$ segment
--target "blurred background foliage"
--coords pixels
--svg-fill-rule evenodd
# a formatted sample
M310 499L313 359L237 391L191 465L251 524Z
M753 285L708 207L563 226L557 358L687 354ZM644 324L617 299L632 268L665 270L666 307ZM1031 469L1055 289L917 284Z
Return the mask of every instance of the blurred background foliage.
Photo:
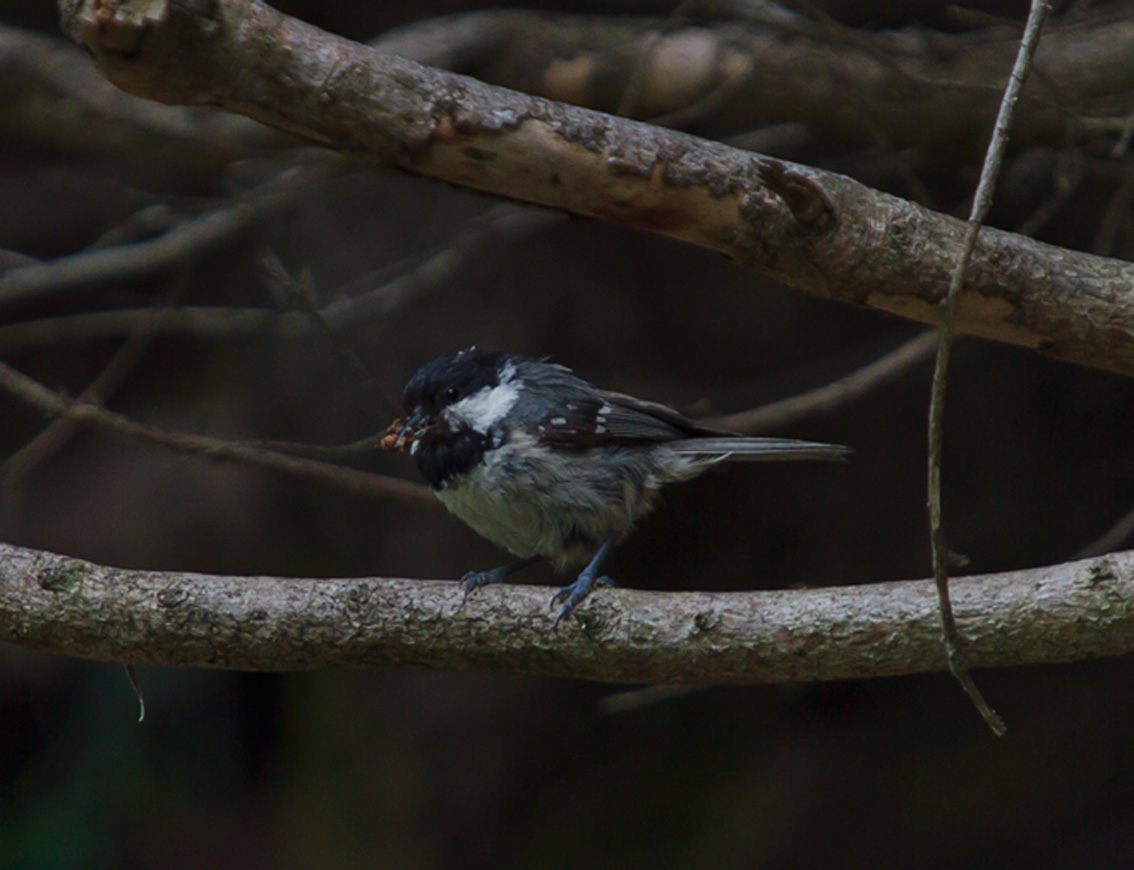
M6 868L575 867L1116 867L1134 864L1134 668L1124 659L978 673L978 682L1011 726L1008 738L995 740L950 679L940 675L818 685L706 689L615 715L604 713L603 699L627 688L503 675L364 671L273 675L139 668L149 713L142 726L121 668L3 648L0 655L0 861ZM28 325L91 312L168 307L287 308L258 263L271 251L294 276L309 269L313 301L322 306L378 289L379 310L337 331L388 397L396 397L411 372L441 352L473 344L555 357L600 384L709 414L743 410L833 381L918 333L913 324L803 297L695 248L608 225L525 211L435 183L326 158L277 139L139 144L132 130L92 122L78 138L11 116L0 118L0 250L43 260L152 235L205 212L251 201L258 211L234 230L166 267L0 308L0 356L52 387L76 396L115 359L131 331L81 338L29 338ZM0 539L117 565L258 575L451 577L498 563L502 555L439 509L406 507L85 431L3 473ZM627 586L655 589L745 589L853 583L928 576L924 481L928 363L857 403L776 433L851 444L857 453L848 467L741 467L682 486L614 557L611 573ZM950 541L981 572L1067 561L1134 506L1133 385L1123 378L1049 361L1029 352L966 339L954 353L947 418L944 497ZM340 444L383 430L394 412L358 381L318 330L185 331L144 339L103 402L144 422L216 436ZM1104 212L1114 217L1107 255L1131 257L1130 154L1084 168L1072 194L1059 199L1040 236L1056 244L1089 248ZM400 25L475 8L457 0L408 4L295 0L279 8L359 40ZM1046 147L1012 154L995 221L1013 230L1051 203L1079 151ZM852 145L800 131L784 138L779 156L834 168L911 198L910 181L883 146ZM977 26L945 4L833 0L811 7L864 32L899 26L954 32ZM911 162L922 199L940 211L963 213L980 160L935 158ZM15 456L45 425L38 413L0 395L0 456ZM0 0L0 26L57 35L52 5ZM545 3L545 10L666 16L677 3ZM360 466L413 478L404 456L363 456ZM1023 2L980 3L980 23L1024 14ZM302 167L279 194L271 185L294 162ZM0 88L19 83L5 63Z

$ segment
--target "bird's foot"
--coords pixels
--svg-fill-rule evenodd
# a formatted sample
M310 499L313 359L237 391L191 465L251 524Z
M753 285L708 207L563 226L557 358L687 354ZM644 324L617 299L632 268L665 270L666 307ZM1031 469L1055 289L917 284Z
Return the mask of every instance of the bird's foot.
M512 571L510 570L512 566L502 566L494 569L483 571L470 571L463 576L461 581L464 587L464 595L462 602L462 608L471 593L482 586L501 583L505 582Z
M503 583L514 573L538 561L540 557L528 557L507 565L485 571L474 571L466 573L461 580L464 586L464 597L462 601L462 608L472 592L484 585Z
M613 587L617 585L612 579L606 576L596 576L592 573L584 570L574 582L560 589L553 597L549 606L553 607L559 604L564 605L554 623L554 629L558 628L560 622L574 610L593 590L597 586L604 586Z

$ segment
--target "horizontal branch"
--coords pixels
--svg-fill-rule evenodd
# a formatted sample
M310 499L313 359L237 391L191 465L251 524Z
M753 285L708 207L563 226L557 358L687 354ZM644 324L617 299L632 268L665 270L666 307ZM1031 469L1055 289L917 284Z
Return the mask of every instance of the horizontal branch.
M835 174L780 161L687 135L498 88L378 52L290 18L255 0L218 0L214 3L62 0L64 26L88 49L107 78L129 93L172 104L220 106L353 155L500 196L630 225L720 251L735 261L806 292L935 324L962 240L964 223ZM1033 348L1053 357L1134 375L1134 264L1048 246L1012 233L983 230L972 260L955 325L963 332Z
M109 568L46 552L0 544L0 639L31 649L102 661L251 670L292 671L334 666L401 667L502 671L632 683L732 684L846 679L944 670L935 588L929 580L817 589L728 593L664 593L604 588L556 632L547 588L510 585L479 590L462 605L463 587L458 582L383 578L327 579L222 576ZM1063 565L954 580L953 599L970 662L977 667L1073 661L1134 651L1134 551Z

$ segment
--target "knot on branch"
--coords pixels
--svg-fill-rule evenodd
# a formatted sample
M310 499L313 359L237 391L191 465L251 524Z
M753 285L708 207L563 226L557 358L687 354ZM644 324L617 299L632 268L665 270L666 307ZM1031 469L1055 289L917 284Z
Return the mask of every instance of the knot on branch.
M776 160L762 159L758 165L758 173L764 184L784 202L801 228L808 233L820 234L832 229L836 220L835 209L826 193L820 185L797 168L789 166Z

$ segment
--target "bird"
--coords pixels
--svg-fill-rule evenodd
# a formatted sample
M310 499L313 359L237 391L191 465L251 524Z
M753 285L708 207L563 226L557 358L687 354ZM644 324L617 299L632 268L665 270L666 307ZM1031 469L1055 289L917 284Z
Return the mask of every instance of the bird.
M462 579L466 598L478 588L508 580L516 571L544 559L561 572L583 565L575 580L557 591L549 606L561 605L555 628L599 586L617 585L600 570L611 549L654 509L663 486L690 479L727 461L844 460L851 450L845 446L792 439L745 436L701 424L662 404L598 388L559 363L512 353L487 351L474 347L441 356L420 368L407 382L401 399L407 416L391 423L384 446L409 452L421 474L448 510L485 538L517 557L517 561L493 569L467 572Z

